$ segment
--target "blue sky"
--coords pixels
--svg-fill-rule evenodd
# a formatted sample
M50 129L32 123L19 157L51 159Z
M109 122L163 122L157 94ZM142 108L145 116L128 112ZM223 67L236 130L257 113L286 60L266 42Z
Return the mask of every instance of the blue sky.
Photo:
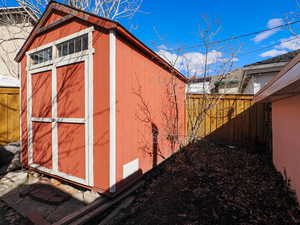
M203 57L204 50L201 46L201 41L199 33L205 29L203 17L205 15L213 25L215 21L219 21L220 30L212 41L221 40L242 34L248 33L265 29L291 21L300 20L300 2L297 6L297 0L287 0L283 1L275 0L254 0L250 1L234 0L216 0L212 1L192 0L185 1L173 0L144 0L140 12L130 19L120 19L120 22L139 39L156 52L172 62L176 57L176 66L183 71L183 64L189 64L195 74L201 75L203 68ZM300 39L291 34L287 28L282 28L243 38L237 40L223 43L216 46L211 46L209 50L208 61L210 66L218 67L220 63L229 58L228 53L235 53L233 68L256 62L277 55L300 48ZM293 30L297 33L300 27L300 23L292 26ZM8 0L8 5L13 6L17 5L16 0ZM200 47L186 48L190 46L200 45ZM213 74L219 72L215 71L211 70ZM218 26L214 25L213 30ZM175 50L180 48L180 52ZM289 15L288 19L285 18Z
M195 0L183 1L169 0L158 1L148 0L144 0L141 10L143 12L136 14L133 19L129 19L119 21L138 38L154 50L158 51L158 46L169 52L168 49L180 48L200 44L199 30L203 29L203 15L206 15L210 21L219 21L221 29L213 40L220 40L237 35L265 29L287 22L286 17L289 13L289 21L300 19L294 17L295 13L300 13L300 9L295 0L276 1L268 0L254 0L250 1L226 0L205 1ZM255 35L243 38L236 41L227 42L224 44L210 48L219 52L225 52L224 48L232 48L234 53L240 52L236 57L234 68L261 60L296 49L300 47L300 41L292 35L287 28L282 28L274 31L263 33L256 37ZM181 55L188 53L203 53L203 49L199 48L193 48L176 54ZM300 23L292 26L295 33L300 27ZM287 41L288 38L295 39L291 41Z

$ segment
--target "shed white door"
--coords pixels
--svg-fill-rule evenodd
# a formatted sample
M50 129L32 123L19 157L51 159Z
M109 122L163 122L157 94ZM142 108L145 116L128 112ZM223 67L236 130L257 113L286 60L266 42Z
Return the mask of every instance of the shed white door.
M74 60L62 61L50 66L30 71L29 76L28 88L29 106L29 161L30 165L48 173L82 184L88 185L92 185L91 169L92 161L91 153L92 149L89 146L89 124L90 118L88 93L89 83L89 66L88 57L82 57Z

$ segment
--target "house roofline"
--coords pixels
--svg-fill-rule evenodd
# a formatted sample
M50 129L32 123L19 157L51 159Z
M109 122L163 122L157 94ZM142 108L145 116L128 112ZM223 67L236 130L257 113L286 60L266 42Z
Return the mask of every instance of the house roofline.
M296 65L299 63L300 63L300 54L299 54L291 60L285 67L283 67L279 73L261 89L257 92L253 99L254 103L260 102L263 101L267 101L268 98L275 93L288 85L284 85L284 83L280 83L282 87L274 92L268 91L272 86L277 81L287 73Z
M12 7L4 7L0 8L0 13L1 15L1 11L12 11L13 14L13 10L24 10L24 12L26 12L34 22L35 24L38 20L38 18L35 14L31 8L24 6L16 6Z
M51 1L46 8L43 14L32 30L28 37L19 51L15 57L15 61L19 62L24 55L26 51L33 41L36 36L40 35L40 33L37 33L43 22L47 19L53 9L68 14L99 27L103 28L107 30L114 30L126 37L128 39L137 47L149 56L151 59L156 61L164 67L168 69L168 71L173 73L180 79L186 83L189 79L186 77L175 68L166 61L160 56L148 47L131 33L124 27L119 23L106 18L101 17L95 14L78 9L55 1Z
M289 63L287 62L278 62L274 63L264 64L256 65L252 65L245 67L243 67L243 70L246 71L253 70L264 69L276 67L281 67L286 65L287 64Z

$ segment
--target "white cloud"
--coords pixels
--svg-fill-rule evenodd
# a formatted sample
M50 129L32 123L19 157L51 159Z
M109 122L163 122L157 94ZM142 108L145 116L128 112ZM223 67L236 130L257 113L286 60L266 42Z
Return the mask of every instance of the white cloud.
M169 51L161 49L157 53L177 69L185 73L188 73L188 75L192 75L196 74L198 75L204 72L205 60L205 54L203 54L199 52L188 52L181 55L175 54L177 53L172 53ZM231 61L226 58L222 57L223 56L222 52L216 51L217 50L213 50L207 53L207 61L206 65L210 65L215 64L219 62L221 63L225 63L229 61ZM234 57L233 61L238 61L238 59Z
M163 44L162 44L158 46L157 45L157 49L168 50L167 46Z
M267 27L270 28L270 29L284 24L283 19L279 18L272 18L274 19L270 19L268 22Z
M280 18L272 18L274 19L270 19L267 24L267 28L271 29L273 30L269 30L261 33L257 35L253 38L254 42L258 43L259 42L266 39L280 30L280 28L272 29L272 28L279 26L283 24L283 20Z
M172 65L176 67L176 68L180 65L182 61L182 57L174 53L172 53L166 50L162 49L157 52L158 54L159 55Z
M238 60L238 58L237 57L234 57L230 58L222 58L217 60L220 62L226 63L233 62L237 62Z
M288 38L282 39L280 41L281 43L277 46L275 47L282 49L295 50L300 49L300 35L296 36L292 36Z
M285 50L284 50L273 49L268 51L262 53L262 54L259 55L262 57L274 57L288 52Z
M289 52L287 51L292 51L300 49L300 35L296 36L292 36L287 38L281 39L280 40L280 44L276 46L275 47L274 49L264 52L259 56L264 57L273 57L282 54Z

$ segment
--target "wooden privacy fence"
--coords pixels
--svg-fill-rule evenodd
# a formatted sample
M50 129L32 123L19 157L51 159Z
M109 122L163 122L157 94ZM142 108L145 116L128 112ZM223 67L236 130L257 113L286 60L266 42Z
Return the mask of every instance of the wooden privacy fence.
M4 145L11 142L15 142L19 141L19 131L20 127L19 118L19 88L8 88L0 87L0 141L0 145Z
M268 124L270 124L269 119L269 110L267 104L252 104L253 95L200 95L188 95L186 101L186 134L189 135L195 134L198 139L204 138L205 137L211 140L228 143L243 144L247 144L251 143L256 144L268 144L270 136ZM192 133L193 130L197 132Z

